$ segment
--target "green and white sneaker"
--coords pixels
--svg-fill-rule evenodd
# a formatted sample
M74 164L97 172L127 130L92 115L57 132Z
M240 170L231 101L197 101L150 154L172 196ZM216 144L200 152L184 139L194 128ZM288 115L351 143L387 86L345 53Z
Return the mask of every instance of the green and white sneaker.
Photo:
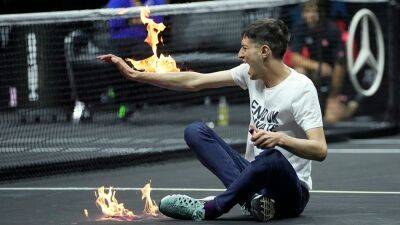
M272 199L265 196L260 195L256 195L251 201L250 214L254 217L259 221L264 221L262 222L268 221L274 218L275 212L275 201Z
M160 203L159 208L160 212L165 215L172 218L184 220L191 220L200 221L204 219L205 217L204 203L198 200L185 195L176 194L178 195L168 195L163 198Z

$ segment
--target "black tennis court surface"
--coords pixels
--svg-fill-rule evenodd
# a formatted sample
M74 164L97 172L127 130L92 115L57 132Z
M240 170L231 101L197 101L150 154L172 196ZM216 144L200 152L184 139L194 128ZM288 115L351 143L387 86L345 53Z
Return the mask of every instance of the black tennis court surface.
M142 214L143 206L139 189L151 179L151 184L154 189L151 194L153 199L159 201L165 194L180 193L200 198L205 196L218 194L224 188L215 177L205 169L193 158L182 158L154 163L116 169L71 174L25 180L0 185L1 208L0 206L1 224L5 225L82 224L196 224L197 222L175 220L163 217L155 218L145 218L130 222L106 221L95 221L102 216L100 211L95 204L94 190L100 186L110 186L128 189L117 190L116 198L136 214ZM377 139L354 140L329 145L330 153L325 162L313 162L313 191L308 205L302 216L296 218L272 221L273 224L399 224L400 218L400 162L400 136L394 136ZM250 218L241 214L241 210L237 207L216 221L202 221L201 224L260 224ZM89 213L89 219L82 214L85 208Z

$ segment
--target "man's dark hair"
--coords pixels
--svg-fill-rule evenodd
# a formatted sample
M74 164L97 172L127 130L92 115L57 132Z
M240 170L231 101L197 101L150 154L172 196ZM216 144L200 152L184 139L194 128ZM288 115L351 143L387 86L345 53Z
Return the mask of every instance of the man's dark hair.
M249 25L242 33L242 37L246 37L250 39L259 44L265 44L269 46L271 50L274 57L277 58L282 59L285 52L287 48L290 37L289 33L288 28L282 20L276 19L262 19L255 22Z

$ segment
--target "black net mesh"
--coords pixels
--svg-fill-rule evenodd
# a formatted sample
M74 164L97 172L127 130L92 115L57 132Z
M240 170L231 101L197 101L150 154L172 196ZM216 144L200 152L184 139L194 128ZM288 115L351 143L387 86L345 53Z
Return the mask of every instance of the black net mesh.
M0 117L1 123L0 160L1 176L8 178L34 175L37 167L50 172L56 167L69 171L75 165L92 167L119 157L124 160L137 153L156 152L187 148L183 140L183 130L188 123L198 120L207 122L231 144L245 142L249 120L248 93L236 87L207 90L193 93L171 91L148 85L126 80L112 66L96 60L96 56L107 53L113 53L123 57L145 58L151 55L150 49L143 41L146 35L144 25L136 24L139 18L138 9L133 9L134 13L121 15L114 9L105 14L95 10L80 12L85 16L77 17L79 12L56 14L48 13L48 17L21 16L14 21L3 16L0 25L1 42L0 49ZM302 16L301 4L275 1L268 6L251 0L245 7L235 7L239 2L217 3L211 7L202 3L154 8L154 18L164 23L167 28L162 34L163 44L159 46L159 53L172 56L182 70L192 70L200 72L210 72L229 69L241 64L236 55L240 47L241 33L248 24L260 18L279 18L285 21L291 30L293 39L305 33L298 23ZM390 106L390 61L385 60L385 70L381 84L377 92L369 97L362 96L355 90L349 78L345 55L339 60L332 58L333 53L321 53L323 47L308 49L317 62L341 63L345 71L338 99L332 107L340 111L347 110L350 102L358 105L351 113L327 124L327 134L355 129L374 129L391 123ZM346 37L351 19L356 12L363 8L371 9L381 25L387 57L391 47L388 40L393 34L387 18L389 10L388 2L369 3L365 2L352 3L331 1L319 6L321 19L329 20L339 32L338 45L342 45L345 54ZM311 74L321 95L322 106L326 104L331 81L322 77L318 71ZM363 88L368 88L376 77L373 69L363 67L357 76ZM370 24L371 43L375 43L374 29ZM294 67L291 57L287 55L284 62ZM332 37L322 31L321 42ZM371 51L375 55L379 46L371 44ZM355 39L360 43L360 32L358 28ZM355 44L355 53L362 47Z

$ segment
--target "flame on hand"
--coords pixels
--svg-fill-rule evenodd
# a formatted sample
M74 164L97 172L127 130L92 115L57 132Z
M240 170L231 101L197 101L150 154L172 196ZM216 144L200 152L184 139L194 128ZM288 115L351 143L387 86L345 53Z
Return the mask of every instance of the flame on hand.
M149 18L150 13L150 9L146 6L145 8L141 8L140 17L143 24L147 24L146 28L147 28L148 35L144 41L151 46L153 52L152 56L148 58L143 60L137 61L133 59L125 59L130 62L131 62L134 67L138 70L142 70L148 72L155 72L159 73L164 72L179 72L180 70L176 65L176 61L170 56L165 56L161 53L159 58L157 55L157 45L159 42L158 35L167 27L162 23L157 23L152 19ZM162 38L160 38L160 39L162 43Z

